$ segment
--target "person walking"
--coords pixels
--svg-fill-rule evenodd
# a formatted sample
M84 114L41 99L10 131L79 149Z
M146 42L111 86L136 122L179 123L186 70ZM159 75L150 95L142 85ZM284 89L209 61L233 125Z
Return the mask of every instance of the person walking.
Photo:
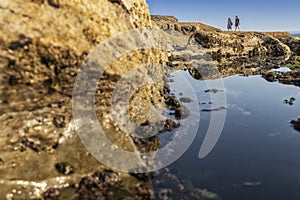
M228 18L227 27L228 31L232 31L232 27L233 23L231 19L232 18Z
M240 31L240 20L238 16L236 16L235 19L235 31Z

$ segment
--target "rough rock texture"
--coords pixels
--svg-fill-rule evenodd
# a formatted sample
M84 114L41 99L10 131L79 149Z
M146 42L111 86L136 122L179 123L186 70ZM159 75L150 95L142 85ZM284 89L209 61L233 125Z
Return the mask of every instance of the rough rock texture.
M178 19L172 16L168 16L152 15L151 18L154 23L160 28L164 30L173 30L185 33L186 34L193 33L193 32L201 30L206 31L220 31L220 29L215 28L211 26L198 22L178 22Z
M286 37L284 38L280 38L280 40L288 46L290 46L289 47L293 53L289 60L285 63L292 65L300 65L300 38L298 37Z
M290 37L291 33L289 32L262 32L265 34L271 35L272 37L279 38L279 39L282 38L286 38Z
M261 68L277 67L283 64L290 63L296 63L298 58L297 55L299 44L298 46L297 40L287 37L288 33L273 34L280 39L273 37L271 33L247 32L232 32L222 31L206 25L201 24L197 26L198 23L190 23L188 24L179 22L172 17L158 16L152 16L152 18L159 27L166 32L178 38L178 40L185 40L185 47L181 50L173 52L169 57L168 65L176 70L181 69L188 69L192 76L197 79L207 79L228 76L239 73L247 75L258 74L266 70ZM188 36L188 38L183 37L179 34ZM183 28L184 24L188 27ZM286 37L281 38L282 34Z
M262 72L262 75L267 81L272 82L273 82L277 81L283 84L294 85L300 87L300 67L298 63L298 66L290 66L291 71L285 72L280 72L266 71Z
M187 39L186 45L181 51L176 51L169 55L169 60L168 65L175 70L182 69L188 69L192 76L197 79L207 79L223 77L241 73L247 75L258 74L266 68L277 66L280 66L280 64L285 63L285 59L289 58L290 54L289 47L285 45L278 40L266 35L257 33L232 33L222 32L198 31L190 36L189 40Z
M0 118L0 178L0 199L28 199L33 198L56 199L71 199L81 195L84 190L82 184L78 185L81 180L97 171L101 174L107 167L101 164L87 152L77 135L71 113L71 101L73 85L79 68L86 57L97 45L112 36L130 29L151 26L150 17L147 4L144 0L133 1L129 0L120 1L104 0L99 1L85 0L1 0L0 5ZM107 110L107 104L110 100L111 91L118 78L136 65L151 63L159 63L165 60L163 52L149 50L133 52L136 56L129 63L125 55L115 62L100 82L97 95L107 98L97 100L97 112L101 118ZM132 198L139 199L143 197L151 198L151 186L149 177L142 181L126 173L117 172L118 186L121 192L134 190ZM130 151L137 151L137 147L133 139L127 135L115 133L111 137L117 141L117 145ZM138 91L136 96L148 96L147 102L152 95L163 102L162 85L146 86ZM154 66L156 78L162 81L163 75L162 69ZM105 186L108 195L112 198L120 193L114 193L114 189ZM112 120L104 119L106 127L111 128ZM136 189L136 184L144 184L140 191ZM147 70L142 70L140 75L147 76ZM107 184L114 184L109 179ZM137 111L133 109L132 115ZM144 110L141 105L139 109Z

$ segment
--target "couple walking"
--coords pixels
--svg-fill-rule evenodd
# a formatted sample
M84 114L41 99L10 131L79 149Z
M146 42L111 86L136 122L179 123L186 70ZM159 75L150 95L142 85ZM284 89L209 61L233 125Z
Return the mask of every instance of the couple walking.
M238 16L236 16L235 19L235 31L240 31L240 20ZM228 18L227 28L229 32L231 30L232 32L232 27L233 23L231 19L232 18Z

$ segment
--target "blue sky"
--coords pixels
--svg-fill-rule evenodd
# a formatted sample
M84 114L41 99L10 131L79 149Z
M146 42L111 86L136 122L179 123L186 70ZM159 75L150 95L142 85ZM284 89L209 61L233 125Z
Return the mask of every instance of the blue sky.
M300 31L300 0L280 0L282 1L274 0L254 0L250 1L236 0L227 1L223 0L152 0L146 0L149 5L151 14L172 15L176 17L181 21L199 21L222 29L226 29L227 18L230 17L233 19L235 15L239 15L241 22L241 30L268 31Z

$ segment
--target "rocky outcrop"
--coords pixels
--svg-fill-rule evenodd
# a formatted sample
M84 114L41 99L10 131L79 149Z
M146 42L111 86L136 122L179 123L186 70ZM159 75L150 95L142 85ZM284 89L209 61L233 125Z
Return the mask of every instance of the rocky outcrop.
M151 20L156 23L179 23L178 19L177 18L173 16L169 16L155 15L151 15Z
M152 18L161 29L172 35L175 35L180 40L186 40L186 44L183 50L173 52L169 57L168 65L177 70L185 68L189 69L192 76L198 79L222 77L232 75L238 73L242 73L246 75L254 74L258 74L262 71L261 67L277 67L287 63L294 59L293 55L297 54L297 46L295 40L291 40L288 32L273 33L247 32L229 32L220 30L206 25L195 23L189 23L187 28L182 28L188 23L181 23L171 17L156 16L152 16ZM201 52L211 59L210 65L206 62L199 62ZM180 34L188 36L189 38L179 36ZM206 73L209 71L216 71L211 74ZM216 67L216 69L212 70L212 65ZM197 53L192 53L191 48L195 48L192 50Z
M298 120L292 120L290 123L293 125L294 129L300 132L300 118L296 119Z
M215 28L211 26L198 22L178 22L178 19L172 16L168 16L152 15L151 18L154 23L160 28L164 30L173 30L184 33L184 34L188 34L192 33L196 31L220 31L220 29Z
M284 38L280 38L280 41L287 45L291 50L292 52L292 54L290 58L286 63L287 64L294 65L298 65L299 67L300 61L300 38L298 37L288 37Z
M72 113L71 100L73 87L78 70L86 56L96 48L98 44L115 35L130 29L152 26L147 4L144 0L133 1L129 0L116 1L108 0L95 1L87 0L50 0L46 1L38 0L1 0L0 5L0 83L0 127L0 177L0 199L31 199L42 198L42 192L44 199L71 199L76 196L80 199L91 198L83 193L96 190L86 183L90 180L96 179L95 184L99 191L104 188L106 193L98 192L91 194L93 198L100 198L109 194L110 198L118 198L112 195L123 196L132 190L133 199L151 198L151 185L149 176L141 181L125 172L107 172L108 169L87 152L76 133ZM111 133L108 137L120 147L135 152L138 148L133 138L114 130L114 123L112 115L108 112L113 89L120 77L135 66L143 66L148 63L163 63L165 59L163 52L156 50L131 51L131 55L125 55L116 60L107 71L99 83L97 94L96 111L101 122ZM135 105L135 98L146 97L143 101L151 103L150 99L163 102L163 83L141 87L132 101L131 115L135 116L136 112L142 113L144 118L148 118L144 104ZM162 68L154 66L149 70L141 68L139 75L145 78L151 70L155 71L155 77L162 82L164 73ZM105 179L111 179L104 185L96 178L100 176ZM145 185L139 190L135 187L141 183ZM121 193L114 192L116 185ZM89 176L97 172L94 176Z
M270 67L279 66L289 58L291 53L290 48L277 39L267 35L259 33L251 33L237 32L233 33L213 31L196 31L187 40L186 45L183 50L173 52L169 57L168 65L177 70L180 69L187 68L193 77L197 79L208 79L228 76L240 73L247 75L258 74L262 71L262 66L269 68Z
M289 32L261 32L268 35L269 35L273 37L281 39L279 38L287 38L291 36L291 33Z

